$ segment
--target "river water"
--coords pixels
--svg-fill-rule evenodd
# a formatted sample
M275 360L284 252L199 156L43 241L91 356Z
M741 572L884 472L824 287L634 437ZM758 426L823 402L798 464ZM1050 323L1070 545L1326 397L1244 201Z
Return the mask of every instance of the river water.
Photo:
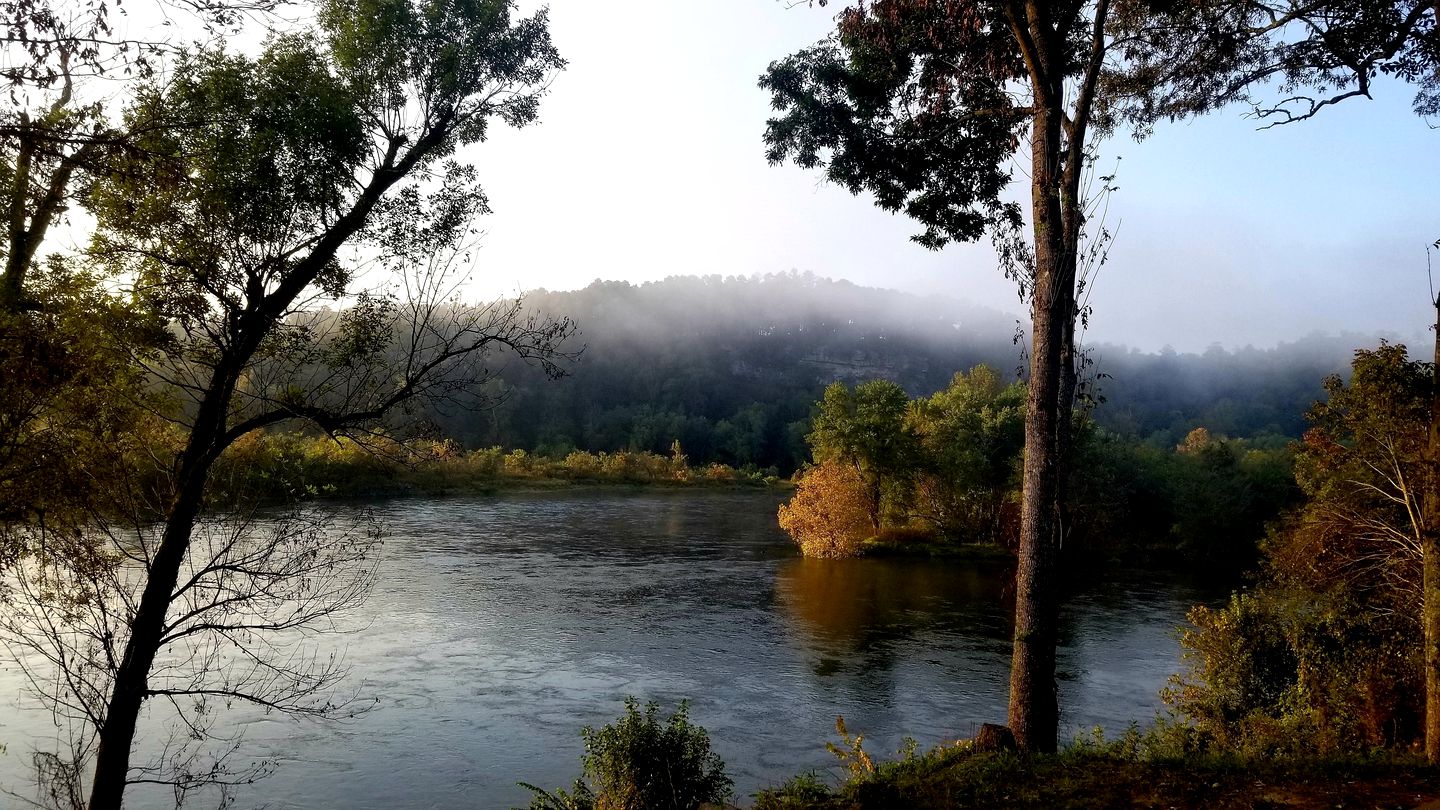
M605 724L621 713L627 694L669 707L684 698L727 764L741 798L804 770L835 773L835 759L823 749L840 714L873 754L893 754L907 734L925 745L973 733L981 722L1004 721L1010 646L1007 570L994 564L920 560L805 560L775 525L776 492L577 491L476 498L394 500L373 505L389 532L379 566L379 583L367 604L344 621L353 632L318 642L343 648L351 673L346 686L375 707L354 719L324 723L239 711L232 726L243 734L241 757L277 761L275 775L238 791L236 807L309 808L509 807L529 801L518 781L565 787L579 774L580 726ZM1073 585L1063 615L1060 686L1064 738L1099 725L1113 731L1154 720L1160 689L1180 664L1175 632L1189 606L1216 596L1151 573L1127 572ZM29 751L53 733L31 697L24 695L13 661L0 663L0 785L23 788ZM139 788L126 806L164 807L169 795Z

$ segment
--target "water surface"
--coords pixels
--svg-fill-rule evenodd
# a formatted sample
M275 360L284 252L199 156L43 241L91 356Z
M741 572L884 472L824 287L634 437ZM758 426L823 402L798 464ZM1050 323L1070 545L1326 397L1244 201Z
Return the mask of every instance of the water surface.
M481 498L399 500L375 505L390 532L380 563L378 587L366 606L346 621L356 633L322 642L347 647L351 687L375 708L350 721L320 723L249 712L233 715L244 734L243 758L278 760L277 774L238 793L237 807L330 808L504 807L529 801L518 781L561 787L578 775L581 725L601 725L618 715L627 694L669 705L688 698L693 721L706 727L743 796L805 770L833 771L834 760L824 749L839 714L874 754L892 753L908 734L924 744L971 734L981 722L1004 722L1010 646L1006 570L993 564L911 560L820 561L799 558L774 521L779 495L768 492L647 492L581 491ZM1104 583L1077 583L1065 607L1059 663L1064 736L1099 724L1111 729L1150 722L1160 704L1156 694L1179 663L1174 631L1190 605L1209 596L1156 575L1129 572ZM13 662L0 662L0 779L13 786L23 779L26 752L47 733L43 714L22 694ZM130 806L166 806L166 793L137 791Z

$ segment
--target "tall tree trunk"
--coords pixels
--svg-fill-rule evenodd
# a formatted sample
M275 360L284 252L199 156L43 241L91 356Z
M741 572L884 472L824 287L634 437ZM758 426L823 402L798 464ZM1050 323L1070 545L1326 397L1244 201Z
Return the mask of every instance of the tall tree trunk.
M1428 436L1428 458L1429 474L1422 504L1422 519L1424 523L1422 539L1424 661L1425 679L1425 735L1427 760L1433 764L1440 764L1440 296L1436 300L1436 325L1431 407Z
M116 675L104 722L100 729L96 763L88 810L117 810L121 807L130 769L130 758L140 712L148 692L148 675L163 638L164 621L188 546L201 501L200 494L182 494L166 524L162 542L151 565L147 584L132 624L130 637Z
M1070 238L1072 213L1067 206L1065 211L1066 227L1066 253L1062 261L1072 268L1072 280L1069 287L1071 302L1067 309L1060 339L1059 356L1059 382L1057 416L1056 456L1058 469L1055 502L1057 554L1062 550L1071 530L1068 493L1073 464L1073 441L1074 409L1077 392L1077 346L1075 338L1076 310L1074 295L1075 251Z
M1027 394L1021 523L1016 576L1016 606L1008 720L1020 750L1038 752L1056 751L1058 736L1058 701L1055 674L1058 610L1055 576L1058 548L1057 499L1061 491L1061 432L1069 427L1061 423L1060 399L1064 388L1065 334L1070 328L1075 268L1073 258L1067 260L1060 189L1061 150L1060 121L1057 104L1036 113L1032 134L1032 213L1035 244L1035 272L1032 305L1032 346Z
M1028 0L1005 8L1031 80L1033 96L1031 188L1035 259L1032 298L1032 350L1026 414L1021 526L1016 577L1016 607L1008 721L1021 751L1052 752L1057 749L1059 712L1055 672L1059 602L1056 575L1064 517L1065 478L1071 450L1071 418L1076 381L1074 331L1077 314L1075 293L1079 235L1084 225L1079 190L1087 128L1106 49L1104 30L1109 8L1108 0L1097 0L1091 21L1090 51L1067 118L1065 77L1070 69L1071 32L1058 28L1052 4Z

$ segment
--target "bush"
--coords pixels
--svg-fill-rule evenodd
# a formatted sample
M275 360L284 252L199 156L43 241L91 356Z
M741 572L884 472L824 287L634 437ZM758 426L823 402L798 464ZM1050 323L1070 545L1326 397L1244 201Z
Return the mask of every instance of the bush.
M602 462L600 457L585 451L573 451L566 456L562 464L564 472L567 477L586 479L595 479L600 477L602 468Z
M723 761L711 750L707 731L688 722L687 706L683 701L665 723L658 720L658 704L649 701L642 714L634 697L625 700L625 714L614 723L597 730L587 726L581 733L587 749L581 763L585 779L577 781L571 791L558 790L552 793L521 782L536 794L530 805L531 810L692 810L704 803L723 803L731 796L733 783L725 772Z
M1189 672L1173 679L1165 701L1188 720L1207 746L1248 756L1353 754L1386 747L1406 748L1418 735L1423 711L1415 697L1423 693L1419 662L1420 645L1403 618L1367 610L1342 589L1322 592L1268 585L1234 596L1222 609L1194 608L1188 617L1193 626L1180 637Z
M779 508L779 524L799 546L804 555L810 557L845 557L858 555L862 542L877 531L871 519L874 512L874 501L860 473L851 464L831 460L810 468L796 481L796 493L789 503Z

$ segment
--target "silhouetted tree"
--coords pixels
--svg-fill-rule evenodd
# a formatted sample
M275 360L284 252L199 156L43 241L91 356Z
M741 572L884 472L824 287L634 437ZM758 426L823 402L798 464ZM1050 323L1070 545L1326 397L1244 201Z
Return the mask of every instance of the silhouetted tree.
M1430 0L1200 0L1158 3L1151 0L1124 0L1115 4L1114 20L1125 33L1113 47L1120 59L1104 76L1110 102L1105 113L1138 125L1143 134L1157 121L1182 119L1233 103L1245 104L1266 127L1312 119L1326 108L1349 99L1370 96L1374 79L1383 75L1396 78L1415 86L1414 112L1422 116L1440 115L1440 9Z

